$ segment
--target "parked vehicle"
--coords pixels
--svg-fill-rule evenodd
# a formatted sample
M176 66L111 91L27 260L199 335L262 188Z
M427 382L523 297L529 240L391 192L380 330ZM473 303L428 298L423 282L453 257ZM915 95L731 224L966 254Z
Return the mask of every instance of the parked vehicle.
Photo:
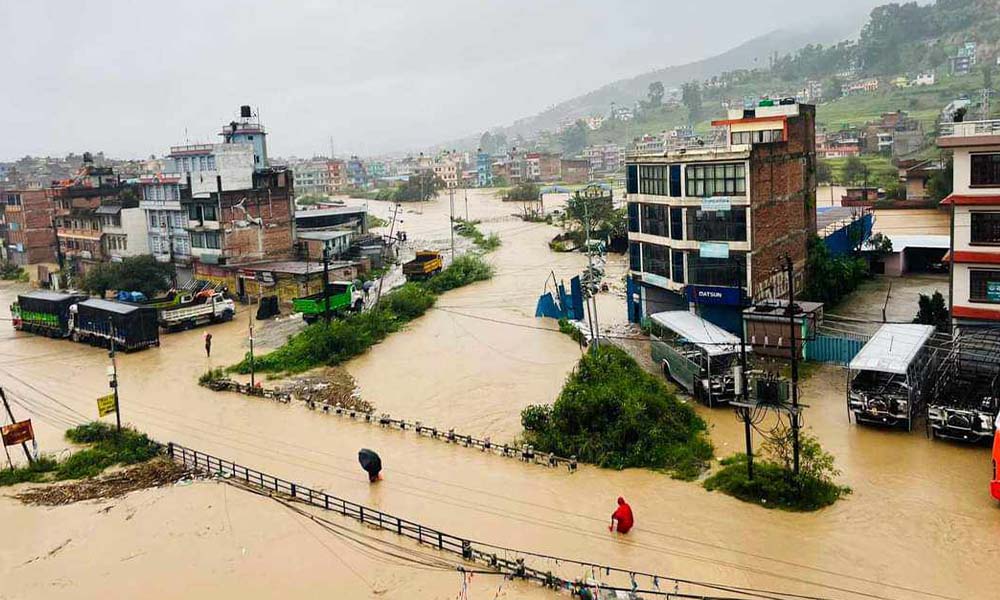
M149 307L100 299L89 299L70 306L71 337L75 341L103 347L110 347L113 338L117 349L125 351L132 351L159 345L159 329L156 309Z
M993 476L990 487L991 494L994 499L1000 500L1000 474L998 474L998 463L1000 463L1000 435L995 434L992 452L992 456ZM996 430L1000 430L1000 417L999 415L994 425Z
M191 328L209 323L231 321L235 314L235 305L233 301L227 298L220 292L210 292L206 294L198 294L193 302L175 307L164 308L159 311L159 325L168 331L174 331Z
M62 338L67 337L71 334L70 315L70 308L79 301L86 299L86 295L39 290L19 295L17 301L10 306L13 325L15 329L49 337Z
M364 294L358 290L352 282L332 282L327 284L327 296L329 300L329 312L333 315L338 315L348 311L361 312L364 306ZM326 314L323 291L304 297L292 299L293 311L302 313L303 320L310 324L315 322Z
M668 311L650 315L651 343L651 355L654 361L661 364L665 376L679 384L697 399L711 407L720 403L727 403L736 398L736 378L733 367L740 364L740 339L717 326L687 311Z
M116 297L117 301L140 304L159 309L168 308L190 303L194 301L195 297L190 291L182 290L171 290L163 296L152 298L148 298L140 292L119 291Z
M858 423L877 423L893 426L904 425L911 431L915 416L921 414L925 392L936 361L936 353L928 343L936 328L930 325L908 324L884 324L871 338L849 364L847 398L848 408Z
M443 268L443 259L441 253L434 251L418 251L415 258L403 265L403 272L407 279L414 280L424 279L440 272Z
M931 388L927 403L927 428L929 435L973 442L982 442L990 439L995 434L995 422L1000 410L1000 330L987 330L961 333L934 376L935 381Z

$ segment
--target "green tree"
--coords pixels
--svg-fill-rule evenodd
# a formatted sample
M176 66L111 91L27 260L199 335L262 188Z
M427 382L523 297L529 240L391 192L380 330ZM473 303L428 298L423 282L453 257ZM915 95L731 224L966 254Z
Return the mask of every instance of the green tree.
M844 183L851 184L855 184L867 181L869 170L866 164L858 156L849 156L845 162L842 173Z
M438 190L442 189L445 185L444 181L430 170L421 170L410 175L409 179L397 188L394 195L394 200L401 202L426 201L434 197Z
M950 321L950 317L947 305L942 295L938 290L931 295L920 294L918 302L918 311L914 319L914 323L930 325L934 325L938 330L943 331L947 328Z
M993 85L993 66L992 62L986 61L983 67L983 87L987 89L992 89Z
M928 179L927 186L927 194L929 199L939 202L952 193L953 187L953 160L950 155L946 161L943 169L936 172Z
M578 120L573 124L562 131L559 137L559 142L564 155L572 156L582 152L588 143L588 129L586 125L582 120Z
M540 193L540 189L537 184L530 182L525 182L517 185L504 193L504 199L508 201L534 202L539 200Z
M85 290L103 297L107 291L138 291L151 298L171 287L176 274L173 263L161 263L150 254L133 257L128 257L119 262L101 263L91 268L84 277L80 286Z
M810 239L808 243L805 284L802 294L802 299L825 303L827 310L832 309L847 294L855 289L868 274L868 266L865 260L854 255L838 256L832 255L823 240L814 235Z
M816 177L818 183L831 183L833 178L832 169L828 161L821 159L817 161L816 168Z
M700 121L702 116L702 95L700 85L696 82L689 82L682 85L682 102L688 111L688 120L690 124L694 124Z
M822 88L822 97L825 102L829 102L841 97L843 83L841 79L837 77L832 77L827 79Z
M665 91L662 82L658 81L649 84L647 95L647 107L653 109L659 108L661 106Z

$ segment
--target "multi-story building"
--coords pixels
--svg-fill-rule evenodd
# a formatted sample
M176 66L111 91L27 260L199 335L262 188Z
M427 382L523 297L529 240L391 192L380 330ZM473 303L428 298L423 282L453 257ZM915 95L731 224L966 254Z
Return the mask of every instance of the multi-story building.
M958 328L1000 325L1000 120L941 123L937 146L953 152L953 193L941 202L951 209L950 278L950 297L952 322Z
M328 161L324 159L315 159L295 164L292 168L295 176L296 188L296 192L301 195L325 195L330 193L330 170Z
M958 51L956 56L950 58L951 73L954 75L964 75L970 73L977 62L977 42L966 42Z
M252 149L252 161L254 169L263 170L270 167L267 151L266 138L266 132L257 115L253 114L250 106L244 105L240 108L240 120L232 121L224 127L219 135L223 138L224 144L249 145Z
M52 186L52 196L55 206L53 216L59 251L71 271L79 275L86 273L92 266L110 259L109 244L117 249L123 245L127 247L127 241L121 228L121 204L120 196L125 188L110 167L98 167L86 158L84 164L74 178L57 182ZM139 209L136 201L130 208ZM105 232L105 224L110 228L112 232Z
M487 152L479 151L476 158L476 165L477 187L489 187L493 186L492 158Z
M368 180L367 171L364 164L358 156L351 156L346 163L346 167L347 185L354 188L364 188L367 184Z
M880 83L877 78L867 78L859 80L852 81L842 86L842 96L846 96L865 93L873 93L879 91Z
M250 187L252 183L252 175L255 170L254 162L255 158L253 145L241 143L226 143L224 144L194 144L171 147L165 163L165 173L178 174L190 180L191 191L194 195L210 193L216 190L216 181L220 176L228 189L242 189Z
M446 153L433 162L433 173L445 183L446 188L458 188L461 180L462 163L459 157L450 153Z
M3 241L6 259L20 266L47 263L57 263L57 240L53 220L55 206L51 189L8 189L0 197L4 205L4 218Z
M591 178L591 173L590 161L586 159L562 159L560 166L560 181L570 184L580 184L588 182Z
M624 168L625 160L625 149L617 144L610 143L606 144L590 146L584 150L583 156L589 161L591 171L595 173L604 174L609 174L621 172Z
M344 160L332 159L327 162L329 189L327 193L332 194L342 191L346 186L346 166Z
M191 261L191 245L186 226L186 215L182 214L181 198L190 198L190 189L185 180L179 175L170 175L156 175L140 178L141 197L139 205L146 215L145 219L149 252L162 262L172 262L182 265L188 265Z
M664 310L693 308L705 318L735 332L740 326L742 304L749 298L757 300L779 297L787 292L787 279L782 269L785 255L792 259L797 279L805 266L808 239L816 232L815 107L803 103L730 110L730 118L712 123L726 130L725 144L651 154L632 154L626 158L626 183L629 223L629 265L632 279L639 285L641 310L646 315Z

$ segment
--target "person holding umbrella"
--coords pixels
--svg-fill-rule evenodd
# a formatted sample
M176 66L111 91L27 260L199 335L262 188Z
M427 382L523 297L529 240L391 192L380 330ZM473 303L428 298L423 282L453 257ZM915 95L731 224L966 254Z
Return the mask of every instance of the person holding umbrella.
M361 466L368 474L370 483L374 483L380 479L380 472L382 468L382 463L378 454L370 449L361 449L358 454L358 459Z

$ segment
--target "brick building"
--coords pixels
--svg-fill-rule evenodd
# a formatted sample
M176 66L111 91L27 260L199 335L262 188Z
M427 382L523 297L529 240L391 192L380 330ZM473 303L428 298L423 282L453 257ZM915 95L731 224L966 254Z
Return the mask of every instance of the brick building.
M748 297L757 300L780 297L787 292L787 280L780 268L786 255L792 258L798 280L802 276L809 236L816 232L815 107L804 104L787 104L730 111L730 119L712 122L726 131L726 142L718 146L628 156L626 164L626 189L628 196L630 276L638 286L639 314L646 315L665 310L694 308L703 317L735 332L740 328L740 306Z
M21 266L44 263L57 263L56 235L52 220L55 209L51 189L28 189L22 190L12 189L4 192L2 196L4 212L3 242L5 246L7 259Z
M588 182L591 178L591 162L587 159L562 159L560 164L561 174L559 179L563 182L569 184L580 184Z

